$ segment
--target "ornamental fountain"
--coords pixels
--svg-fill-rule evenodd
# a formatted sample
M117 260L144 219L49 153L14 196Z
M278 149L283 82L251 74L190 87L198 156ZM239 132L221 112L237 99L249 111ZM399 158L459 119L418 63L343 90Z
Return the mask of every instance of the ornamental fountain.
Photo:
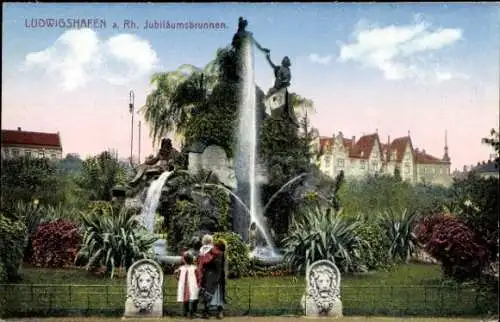
M262 169L258 161L258 136L259 120L257 108L256 88L254 68L254 47L264 54L275 75L275 83L264 98L267 116L287 122L290 126L298 127L297 121L292 108L287 89L290 85L291 78L290 65L290 60L286 55L282 60L281 65L275 65L270 58L270 50L261 46L255 39L251 32L246 31L247 21L240 16L237 33L233 36L232 51L237 56L240 87L238 113L237 143L235 157L235 172L238 184L235 193L223 185L203 184L198 187L210 185L218 187L233 196L239 210L233 215L233 230L240 235L245 242L249 242L249 234L258 234L263 241L260 245L256 245L252 251L251 256L264 263L273 264L281 262L283 258L276 249L267 225L264 215L278 195L308 174L304 173L293 178L283 185L270 199L266 205L262 207L260 188L262 182L257 179L261 177L258 170ZM170 139L164 139L157 157L148 159L145 163L138 168L138 173L131 183L135 187L145 178L149 183L149 187L143 185L142 208L140 217L144 225L150 232L154 232L154 226L155 214L159 204L163 188L167 181L183 171L178 169L174 161L180 153L173 148ZM160 239L154 244L155 256L158 261L169 263L176 263L180 262L180 256L169 256L166 251L166 240ZM140 198L134 198L140 202Z

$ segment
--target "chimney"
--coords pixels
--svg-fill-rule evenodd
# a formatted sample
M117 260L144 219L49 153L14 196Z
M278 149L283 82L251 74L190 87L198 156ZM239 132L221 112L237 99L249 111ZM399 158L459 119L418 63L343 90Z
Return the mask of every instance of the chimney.
M422 151L423 154L426 154L426 150L424 148Z
M352 137L351 147L354 147L355 143L355 138L357 137L353 136Z
M22 131L21 127L17 127L17 129L18 131Z
M467 172L468 168L465 164L463 167L463 172Z

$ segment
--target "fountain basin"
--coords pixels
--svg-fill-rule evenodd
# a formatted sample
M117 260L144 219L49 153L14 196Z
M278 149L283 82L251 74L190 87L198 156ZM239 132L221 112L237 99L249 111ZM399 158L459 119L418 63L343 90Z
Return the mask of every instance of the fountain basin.
M270 265L268 266L276 265L282 263L284 259L282 254L278 251L270 247L266 246L264 247L256 247L251 253L250 251L249 257L265 265Z
M167 254L166 247L167 243L165 239L158 239L153 245L154 256L157 261L164 264L180 264L183 257L179 256L172 256Z

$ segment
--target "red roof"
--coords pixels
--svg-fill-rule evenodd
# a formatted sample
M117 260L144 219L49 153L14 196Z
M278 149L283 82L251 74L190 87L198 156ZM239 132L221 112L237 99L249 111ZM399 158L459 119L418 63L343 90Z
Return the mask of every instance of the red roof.
M349 158L367 159L369 158L376 140L378 142L384 163L391 161L398 163L402 162L407 145L409 145L413 155L415 163L420 164L437 164L442 163L442 160L418 150L413 149L413 145L409 136L394 139L390 144L385 144L381 143L377 133L362 136L353 146L353 139L343 139L344 146L349 152ZM323 152L333 145L333 139L330 137L320 137L320 151ZM395 158L393 159L392 154L395 153Z
M415 150L414 152L415 154L415 159L416 163L421 164L441 164L442 162L441 160L435 157L425 153L424 151Z
M43 146L47 146L59 148L63 149L62 148L60 137L58 133L53 133L31 132L16 130L2 130L1 141L2 145L26 145Z
M352 150L351 149L350 157L355 158L368 159L372 151L375 142L376 142L380 143L377 132L373 134L362 136L354 146Z
M392 141L390 145L389 152L389 159L386 161L395 161L398 163L402 162L407 145L410 144L410 149L412 149L410 137L406 136L408 137L404 137L398 138ZM391 156L393 152L396 152L396 158L395 160L391 160Z
M329 137L320 137L320 151L323 152L327 149L332 147L334 142L333 138ZM343 144L345 149L350 149L352 145L352 139L349 139L343 138Z

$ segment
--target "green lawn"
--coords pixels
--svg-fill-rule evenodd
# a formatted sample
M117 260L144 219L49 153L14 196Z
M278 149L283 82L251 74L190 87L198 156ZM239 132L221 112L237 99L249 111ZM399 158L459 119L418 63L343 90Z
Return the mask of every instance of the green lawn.
M396 322L400 321L417 322L477 322L482 320L476 318L470 318L466 319L464 318L405 318L397 317L399 318L383 317L343 317L345 318L335 319L336 322ZM226 322L305 322L312 320L304 317L231 317L223 319ZM89 322L117 322L123 320L120 318L86 318L84 319L80 318L57 318L37 319L32 321L55 322L78 322L82 321ZM166 318L162 319L155 319L155 321L165 321L174 322L187 321L184 319L179 319ZM141 322L145 320L142 320L127 319L126 322ZM29 319L23 319L22 322L29 322Z
M408 264L399 266L395 271L353 276L343 276L341 293L345 315L417 315L424 316L477 315L481 313L476 306L475 293L472 289L441 286L439 265ZM81 269L45 269L25 267L23 283L4 287L8 292L8 307L12 314L24 314L28 312L51 315L64 314L91 314L122 315L125 292L125 280L121 278L112 279L95 276ZM227 306L228 315L266 315L301 314L300 299L304 291L305 282L303 277L260 277L234 280L228 281L228 292L229 302ZM180 307L175 301L176 281L172 276L165 276L165 315L174 315L179 313Z

